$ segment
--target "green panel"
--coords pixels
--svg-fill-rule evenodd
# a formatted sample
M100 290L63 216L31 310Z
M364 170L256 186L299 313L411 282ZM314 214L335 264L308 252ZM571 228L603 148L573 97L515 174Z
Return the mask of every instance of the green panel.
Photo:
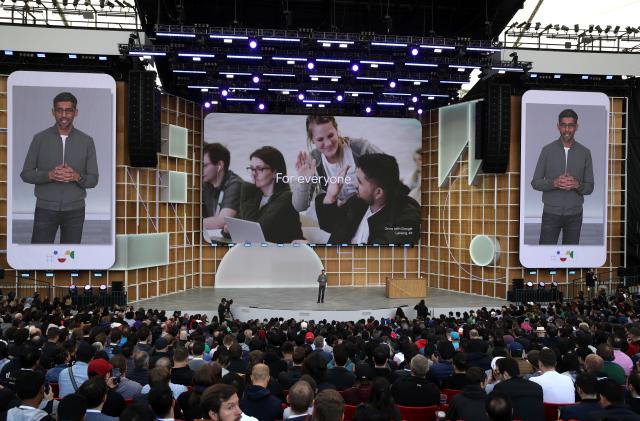
M162 130L162 153L163 153L172 157L183 158L187 159L188 147L188 130L185 128L173 125L163 125Z
M165 265L169 263L169 233L155 233L153 234L140 234L116 235L116 263L109 270L128 270Z
M169 180L168 189L168 202L173 203L187 203L187 173L170 171L168 173Z

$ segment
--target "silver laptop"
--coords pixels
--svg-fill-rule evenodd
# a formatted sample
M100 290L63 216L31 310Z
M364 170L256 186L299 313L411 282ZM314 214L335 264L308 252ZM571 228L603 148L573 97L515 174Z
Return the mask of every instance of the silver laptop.
M255 243L265 243L266 241L260 225L259 223L230 217L225 217L225 222L233 243L244 243L248 242Z

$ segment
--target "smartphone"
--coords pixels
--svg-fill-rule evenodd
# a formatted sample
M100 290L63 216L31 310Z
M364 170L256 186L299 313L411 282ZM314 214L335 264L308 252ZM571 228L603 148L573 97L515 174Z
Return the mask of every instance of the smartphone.
M112 377L115 384L119 384L121 379L121 373L119 368L113 368L112 371Z

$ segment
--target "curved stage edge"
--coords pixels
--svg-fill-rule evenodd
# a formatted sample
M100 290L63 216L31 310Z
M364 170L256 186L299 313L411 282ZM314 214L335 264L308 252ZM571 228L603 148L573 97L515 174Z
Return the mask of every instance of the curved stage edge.
M131 303L134 307L161 309L171 313L177 310L190 314L207 314L210 321L217 312L217 306L222 298L233 299L234 303L231 309L235 318L241 321L279 317L286 319L293 318L299 320L331 320L342 321L366 319L372 316L376 319L393 317L399 306L408 318L414 318L416 314L414 307L421 298L390 299L386 297L384 287L328 287L325 298L325 303L316 303L317 295L317 288L305 288L199 288ZM505 300L445 290L430 288L425 301L433 316L458 311L462 312L482 307L499 308L509 302Z

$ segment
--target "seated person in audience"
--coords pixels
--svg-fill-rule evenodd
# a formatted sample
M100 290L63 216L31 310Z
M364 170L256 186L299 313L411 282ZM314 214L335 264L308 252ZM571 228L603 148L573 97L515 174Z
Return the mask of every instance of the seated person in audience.
M371 392L372 384L371 382L374 376L372 368L365 362L361 362L356 365L355 374L357 379L353 387L343 390L341 393L344 398L346 404L351 405L356 405L368 401Z
M284 420L297 420L302 421L312 414L313 408L313 403L315 395L314 391L309 383L305 381L297 381L289 390L286 399L289 406L284 410L283 417Z
M95 352L95 350L90 344L83 340L82 340L77 343L75 354L75 363L69 368L60 372L58 381L59 385L59 397L64 398L67 394L75 393L78 389L88 378L87 367Z
M315 421L342 421L344 413L344 400L337 390L327 389L319 392L314 400L312 420Z
M58 421L84 421L88 407L87 406L87 399L83 396L77 393L75 394L68 395L60 401L57 410L57 417Z
M555 370L557 358L555 352L547 348L540 350L539 364L542 375L529 379L541 386L543 390L543 395L544 402L555 403L575 403L575 394L573 382L570 378L559 373Z
M175 348L173 355L173 366L171 370L171 379L172 383L187 386L191 386L193 381L193 372L188 365L188 353L187 349L181 346Z
M113 366L106 360L98 358L91 361L88 366L88 373L89 379L96 377L102 377L107 385L107 392L106 399L102 407L102 413L109 416L118 417L125 408L124 398L118 393L115 390L117 386L112 376L112 372Z
M499 392L508 396L512 403L514 418L526 421L536 421L544 418L543 392L542 387L538 384L520 377L519 366L518 362L512 358L502 358L496 362L498 372L501 378L501 382L495 385L494 391Z
M142 386L148 385L149 381L149 354L144 351L134 351L132 356L133 360L133 370L128 371L128 378L133 381L134 381Z
M45 392L45 379L43 374L39 372L31 370L25 370L17 374L14 387L16 395L20 400L19 406L14 407L5 412L0 414L0 421L28 421L32 420L37 421L53 421L53 418L44 410L38 408L44 400L50 401L54 400L52 391Z
M205 346L204 342L200 341L194 341L192 349L192 357L188 362L188 366L190 370L194 372L201 366L207 363L204 359L204 352Z
M629 396L627 402L631 410L640 415L640 375L637 371L633 371L629 377L627 386L629 391Z
M270 146L264 146L251 153L248 169L252 182L242 184L241 192L239 218L256 222L260 224L266 241L276 243L290 243L295 240L304 240L301 227L300 214L293 208L291 190L289 184L283 181L283 177L287 175L286 163L282 154L278 149Z
M485 380L486 376L484 371L477 367L470 367L465 374L467 384L460 393L453 397L447 412L447 419L458 420L458 419L480 421L489 421L485 413L485 406L486 394L484 390Z
M149 363L149 369L155 368L156 361L164 357L171 358L171 355L169 351L169 343L165 337L161 337L155 340L154 346L154 350L153 355L150 356Z
M156 417L152 410L148 406L136 405L130 405L124 410L119 419L119 421L157 421Z
M65 348L61 347L56 348L52 356L53 367L47 370L46 374L46 378L47 382L52 383L58 383L59 375L61 371L68 368L71 358L69 352Z
M333 350L333 357L334 361L333 368L327 369L327 382L333 384L337 390L343 390L352 387L356 380L355 374L344 367L348 361L348 348L343 344L339 344Z
M602 343L597 348L597 355L603 359L603 366L602 370L607 377L615 381L620 385L624 385L626 382L626 377L623 368L619 365L614 362L614 355L613 348L607 343Z
M396 404L406 406L423 406L438 405L440 402L440 390L435 384L428 381L426 377L429 367L427 358L420 354L413 357L410 364L411 370L411 376L400 378L393 383L391 390Z
M580 398L580 402L575 405L562 406L559 411L559 418L567 420L573 419L578 420L585 420L592 411L596 411L601 409L599 402L597 389L598 385L597 379L592 375L585 373L580 373L577 375L575 385L577 394Z
M175 420L174 411L175 399L174 401L171 389L166 385L161 385L150 389L148 396L148 400L149 406L153 411L158 420L168 421Z
M465 374L468 369L468 362L466 354L462 352L456 352L452 360L454 370L452 374L442 380L442 389L458 390L462 390L466 384L466 378Z
M337 182L328 184L327 191L316 196L316 208L320 228L330 233L329 243L338 244L344 243L359 244L403 244L416 242L419 236L420 205L408 196L409 190L400 180L398 164L394 157L380 153L363 155L359 158L356 171L358 194L352 196L340 207L336 201L345 183L344 178L349 169L347 165L338 175Z
M118 418L103 414L102 411L103 405L106 403L108 386L103 377L99 376L96 376L83 383L78 390L78 394L82 395L87 401L87 409L85 419L87 421L117 421Z
M245 395L240 402L240 406L243 412L256 418L261 421L270 421L282 418L281 400L271 394L267 387L270 379L269 370L267 365L260 363L252 367L250 378L252 384L246 387Z
M213 362L202 366L194 373L193 382L193 389L179 395L177 401L186 421L202 418L207 416L201 412L200 404L200 400L203 393L207 388L221 381L221 366L217 363Z
M622 388L612 379L604 378L606 379L599 380L597 388L601 410L591 412L586 419L588 421L603 421L612 420L635 421L640 421L640 416L624 405L624 394Z
M389 348L386 344L379 344L374 348L372 356L373 356L374 368L374 378L382 377L390 381L392 372L388 364L388 360L390 355Z
M278 380L283 389L290 389L291 386L299 380L302 373L302 366L304 359L306 356L306 352L305 348L301 346L294 348L292 358L292 364L286 372L281 372L278 377Z
M384 377L378 377L373 382L371 393L367 402L359 405L356 410L353 421L371 421L375 420L386 421L390 420L397 421L401 420L400 410L396 407L390 391L390 383Z
M453 344L447 340L442 340L437 343L437 357L433 358L434 362L430 367L430 372L434 379L440 384L446 378L450 376L454 373L454 369L452 360L455 353L455 350Z
M217 384L206 389L201 398L201 410L209 416L204 418L213 421L257 421L257 419L243 413L239 405L239 399L235 387L227 384Z
M512 402L508 396L499 392L494 391L486 398L485 410L488 416L491 421L512 421L513 417Z
M146 395L152 387L157 387L165 385L169 387L172 391L174 396L178 396L188 390L186 386L170 382L171 378L170 369L166 367L159 364L162 360L158 360L155 368L150 371L149 378L149 384L144 386L141 391L141 395Z
M127 365L125 357L121 354L117 354L112 357L110 361L114 369L118 369L120 373L119 377L113 379L116 386L115 391L125 399L131 399L139 394L142 389L142 385L134 381L127 378Z

